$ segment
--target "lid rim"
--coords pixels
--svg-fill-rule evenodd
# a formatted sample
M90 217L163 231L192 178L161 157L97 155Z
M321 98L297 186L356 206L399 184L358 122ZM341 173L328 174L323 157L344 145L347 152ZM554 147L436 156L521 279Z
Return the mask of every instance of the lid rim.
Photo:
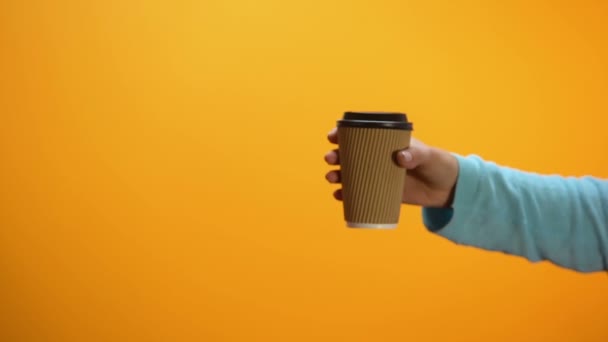
M359 111L345 111L342 119L338 120L338 127L354 127L377 128L399 129L404 130L413 130L413 123L408 121L407 114L399 112Z
M379 128L392 129L409 130L413 130L413 123L409 122L372 121L356 120L338 120L338 127L343 127L366 128Z

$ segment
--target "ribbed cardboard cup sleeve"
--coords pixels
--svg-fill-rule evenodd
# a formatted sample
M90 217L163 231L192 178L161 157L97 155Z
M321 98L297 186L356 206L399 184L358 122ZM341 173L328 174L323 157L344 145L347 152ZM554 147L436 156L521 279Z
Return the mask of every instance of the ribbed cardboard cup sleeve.
M344 218L348 227L355 228L393 228L397 227L399 219L406 173L406 169L398 166L394 159L397 152L408 147L410 143L411 131L402 129L355 127L338 127L339 152L342 188Z

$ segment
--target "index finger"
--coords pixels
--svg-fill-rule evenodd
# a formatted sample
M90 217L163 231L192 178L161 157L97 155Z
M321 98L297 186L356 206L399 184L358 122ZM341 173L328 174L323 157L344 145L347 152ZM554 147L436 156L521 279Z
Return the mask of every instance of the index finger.
M328 140L332 143L337 144L338 142L337 128L334 127L328 134Z

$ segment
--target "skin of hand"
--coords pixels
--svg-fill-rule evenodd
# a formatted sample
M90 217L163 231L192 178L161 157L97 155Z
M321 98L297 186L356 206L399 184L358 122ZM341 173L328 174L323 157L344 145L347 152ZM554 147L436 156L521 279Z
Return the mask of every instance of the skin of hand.
M455 156L444 150L426 145L415 138L411 138L409 147L397 153L395 160L397 165L407 169L402 201L406 204L428 207L451 207L453 199L458 175L458 162ZM339 148L327 153L324 158L329 165L340 165ZM340 170L332 170L325 175L328 182L336 184L340 183ZM328 135L328 141L339 146L337 128L333 128ZM342 200L341 188L334 192L334 197L338 200Z

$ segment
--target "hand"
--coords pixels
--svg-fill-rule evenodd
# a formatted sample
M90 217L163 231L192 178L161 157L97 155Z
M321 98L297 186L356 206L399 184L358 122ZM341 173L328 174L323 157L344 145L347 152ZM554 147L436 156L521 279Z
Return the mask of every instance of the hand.
M448 207L452 204L458 173L458 160L450 153L440 149L428 146L412 137L409 147L397 153L396 163L407 170L403 194L403 203L428 207ZM327 153L324 160L331 165L339 165L339 151L337 149ZM326 179L331 183L340 183L340 170L334 170L326 173ZM336 127L328 133L328 138L331 143L338 144ZM341 188L334 193L335 199L342 200Z

